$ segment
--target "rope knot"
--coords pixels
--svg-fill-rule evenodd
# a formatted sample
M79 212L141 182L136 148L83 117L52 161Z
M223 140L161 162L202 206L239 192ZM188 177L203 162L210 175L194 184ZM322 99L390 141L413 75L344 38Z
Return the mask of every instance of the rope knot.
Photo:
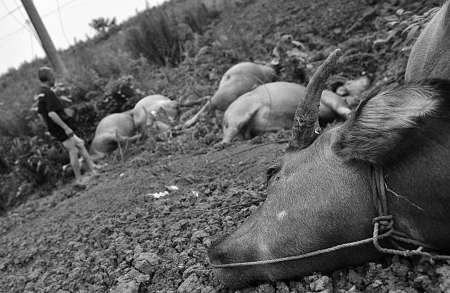
M385 216L380 216L373 219L373 225L378 224L379 228L379 231L392 231L393 229L393 216L391 215L387 215Z

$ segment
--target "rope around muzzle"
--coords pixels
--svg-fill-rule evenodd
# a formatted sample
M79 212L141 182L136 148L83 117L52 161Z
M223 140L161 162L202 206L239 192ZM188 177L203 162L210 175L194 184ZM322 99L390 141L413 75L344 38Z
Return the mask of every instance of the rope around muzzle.
M372 237L363 240L337 245L329 248L303 254L281 258L249 262L218 264L209 263L212 268L227 268L251 266L272 264L303 259L336 251L341 249L358 246L372 242L377 250L383 253L399 255L406 257L417 256L421 256L427 258L431 261L438 260L450 260L450 256L444 255L438 255L423 251L423 249L431 249L432 247L417 240L411 239L405 234L394 229L394 225L393 216L388 214L386 192L386 182L385 184L382 168L378 166L372 166L369 170L369 175L371 179L372 198L379 215L372 221L374 228ZM387 237L395 249L389 249L381 247L378 241ZM408 250L399 245L398 242L402 242L411 245L419 247L414 250Z

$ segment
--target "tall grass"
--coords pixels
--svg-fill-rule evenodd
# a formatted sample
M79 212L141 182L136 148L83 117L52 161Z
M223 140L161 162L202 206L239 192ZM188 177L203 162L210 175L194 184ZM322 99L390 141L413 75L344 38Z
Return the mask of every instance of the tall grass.
M126 44L128 49L134 58L144 57L151 62L161 66L177 66L183 59L183 54L185 50L185 43L192 40L195 33L201 34L205 26L210 22L214 15L210 14L202 4L196 4L191 6L187 6L182 10L172 10L167 12L159 8L155 8L138 15L133 25L127 29L126 36Z

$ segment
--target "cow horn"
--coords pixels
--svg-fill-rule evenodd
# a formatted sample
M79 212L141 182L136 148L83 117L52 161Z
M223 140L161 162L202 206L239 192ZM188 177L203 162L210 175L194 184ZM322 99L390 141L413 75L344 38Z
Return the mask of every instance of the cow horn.
M314 141L317 136L317 130L319 127L319 123L318 118L320 101L322 92L325 87L326 81L334 68L335 63L342 54L341 49L337 49L331 53L328 57L315 73L307 86L305 96L300 102L296 110L296 111L293 123L292 134L292 139L289 145L288 149L297 150L305 148L309 146Z

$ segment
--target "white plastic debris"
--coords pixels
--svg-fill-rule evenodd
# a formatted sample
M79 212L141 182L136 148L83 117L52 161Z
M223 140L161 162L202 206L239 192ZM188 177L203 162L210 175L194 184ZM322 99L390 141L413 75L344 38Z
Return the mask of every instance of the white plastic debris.
M180 189L176 186L166 186L166 190L167 189L171 191L175 191Z
M146 195L153 196L155 198L159 198L167 195L170 193L167 191L163 191L165 192L153 193L148 194Z
M191 190L191 191L197 198L199 196L199 192L197 191Z

